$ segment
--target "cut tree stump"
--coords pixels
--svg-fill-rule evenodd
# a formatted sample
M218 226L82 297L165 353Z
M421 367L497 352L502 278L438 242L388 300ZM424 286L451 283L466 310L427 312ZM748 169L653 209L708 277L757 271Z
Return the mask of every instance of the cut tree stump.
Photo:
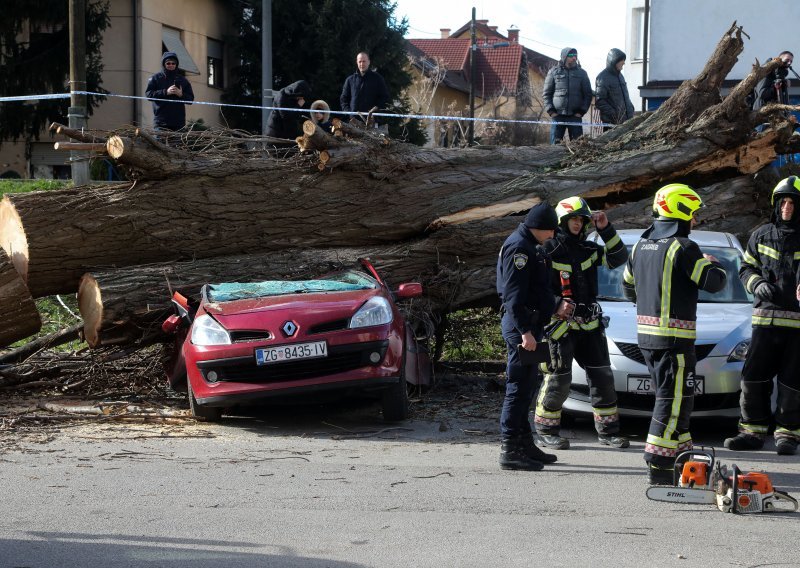
M17 341L33 335L40 330L42 322L36 306L26 285L4 249L0 248L0 322L0 347L5 347Z

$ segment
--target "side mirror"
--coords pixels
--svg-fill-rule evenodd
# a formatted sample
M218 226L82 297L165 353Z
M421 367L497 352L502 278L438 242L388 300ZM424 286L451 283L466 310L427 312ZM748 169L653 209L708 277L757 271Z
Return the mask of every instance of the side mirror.
M418 283L404 283L399 286L395 293L396 297L400 299L412 298L422 296L423 292L422 284Z
M161 328L164 333L169 334L173 334L177 331L181 324L181 317L175 314L171 315L162 323Z

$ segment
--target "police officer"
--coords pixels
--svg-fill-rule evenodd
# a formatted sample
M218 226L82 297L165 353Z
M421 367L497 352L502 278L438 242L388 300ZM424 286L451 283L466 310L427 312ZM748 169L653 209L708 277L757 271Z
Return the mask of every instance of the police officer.
M776 425L774 433L777 453L781 455L795 454L800 438L800 310L796 296L797 276L800 265L800 178L792 176L779 182L772 191L772 210L770 222L758 228L749 240L739 276L746 289L754 295L754 306L752 320L752 338L743 369L741 386L739 435L725 440L724 446L735 451L761 449L772 420L771 399L773 388L773 378L777 373L777 406L774 418Z
M549 283L550 261L540 245L552 237L557 224L557 215L549 204L541 203L531 209L523 222L505 241L499 255L497 267L497 291L500 298L502 318L501 323L502 335L507 344L508 356L506 391L500 421L502 442L500 462L501 469L542 470L543 464L556 462L556 455L545 453L535 446L528 414L539 380L537 364L523 364L517 349L532 351L546 348L541 345L544 325L550 320L556 305Z
M617 399L604 328L601 324L602 313L597 300L598 286L597 267L601 264L612 269L622 265L627 261L628 251L603 212L593 213L585 200L579 197L570 197L560 202L556 207L559 223L555 238L546 242L544 248L552 260L551 283L558 304L564 299L575 302L573 317L568 320L553 319L549 341L552 357L536 404L535 423L540 444L557 449L569 449L569 441L559 435L562 407L568 396L572 379L572 359L576 359L585 370L590 387L594 420L600 443L618 448L627 448L630 442L619 434L619 415L617 409ZM593 222L606 246L586 241L588 227Z
M653 205L654 222L643 234L632 250L623 275L623 290L626 297L637 304L638 342L656 389L655 403L644 453L651 483L669 485L673 484L673 470L677 453L693 448L689 425L694 399L696 311L699 288L714 293L722 290L726 282L726 273L715 257L702 253L697 244L688 238L695 221L694 214L703 205L700 196L687 185L675 183L665 186L656 193Z

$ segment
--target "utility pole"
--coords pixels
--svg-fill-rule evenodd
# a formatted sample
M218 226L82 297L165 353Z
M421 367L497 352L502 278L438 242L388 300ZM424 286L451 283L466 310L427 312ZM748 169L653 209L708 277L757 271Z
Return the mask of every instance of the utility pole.
M262 0L262 107L272 107L273 101L272 78L273 77L272 66L272 0ZM262 135L266 135L267 123L270 111L265 108L262 108Z
M650 1L651 0L645 0L643 23L643 54L642 77L642 87L646 88L647 84L648 66L649 48L648 50L649 36ZM642 112L647 111L647 99L642 96Z
M476 52L477 48L476 35L476 8L473 6L470 30L471 43L470 54L469 109L469 116L471 120L468 125L468 146L474 146L474 121L475 95L475 85L474 87L476 68Z
M87 127L87 96L73 93L77 91L86 91L87 87L86 78L86 61L85 30L86 8L85 0L69 0L69 31L70 53L70 106L68 112L68 123L70 128L80 130ZM84 152L70 151L70 157L73 185L86 185L89 181L89 165Z

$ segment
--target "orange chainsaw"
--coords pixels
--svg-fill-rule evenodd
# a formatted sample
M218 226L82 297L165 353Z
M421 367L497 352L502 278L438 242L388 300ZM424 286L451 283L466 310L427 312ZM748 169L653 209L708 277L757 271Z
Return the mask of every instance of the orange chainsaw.
M717 462L713 448L709 450L702 449L683 452L676 457L673 486L650 486L645 493L649 499L664 502L684 504L715 504L720 511L734 513L796 512L798 508L798 501L787 493L774 488L767 474L755 472L744 473L734 464L729 468Z

